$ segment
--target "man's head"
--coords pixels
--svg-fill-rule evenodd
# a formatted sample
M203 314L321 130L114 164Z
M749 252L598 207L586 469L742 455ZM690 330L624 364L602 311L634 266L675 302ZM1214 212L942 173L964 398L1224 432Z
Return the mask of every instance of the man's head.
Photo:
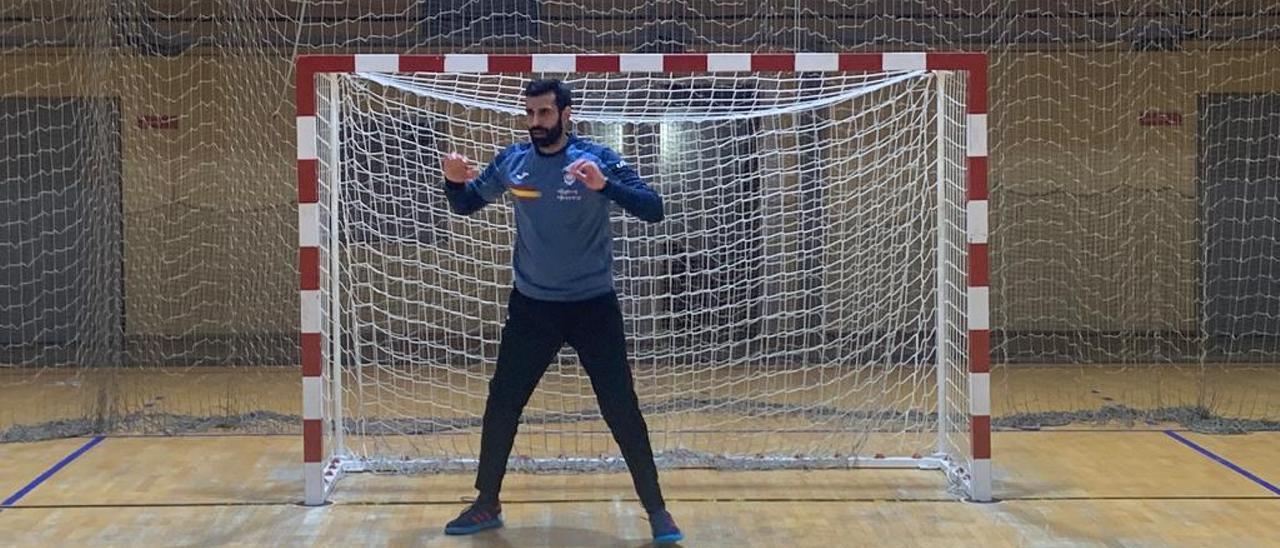
M559 80L548 79L546 80L532 80L525 87L526 120L531 140L536 146L546 147L557 143L565 131L565 126L569 125L572 100L572 93L569 87Z

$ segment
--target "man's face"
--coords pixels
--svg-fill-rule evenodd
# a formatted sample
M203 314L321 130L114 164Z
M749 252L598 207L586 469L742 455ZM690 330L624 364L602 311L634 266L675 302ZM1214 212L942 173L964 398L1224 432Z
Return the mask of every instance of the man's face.
M564 132L564 127L568 121L571 107L566 107L562 110L557 110L554 93L546 93L544 94L525 98L526 106L526 121L531 141L536 145L542 147L549 146L556 143Z

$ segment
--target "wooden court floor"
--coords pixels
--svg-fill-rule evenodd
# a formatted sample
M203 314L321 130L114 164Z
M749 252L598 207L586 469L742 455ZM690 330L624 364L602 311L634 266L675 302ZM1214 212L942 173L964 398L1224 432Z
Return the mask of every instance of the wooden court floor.
M997 503L959 503L945 494L939 473L889 470L752 472L666 471L661 475L671 510L686 532L685 546L1280 546L1280 432L1214 437L1180 430L1063 429L995 434ZM506 528L470 537L445 538L441 526L462 508L461 497L472 495L470 475L395 476L353 475L343 480L328 507L300 507L300 443L294 436L208 435L177 437L106 437L0 444L0 495L7 505L0 510L0 546L282 546L305 545L414 546L647 546L648 527L626 475L511 475L504 491Z

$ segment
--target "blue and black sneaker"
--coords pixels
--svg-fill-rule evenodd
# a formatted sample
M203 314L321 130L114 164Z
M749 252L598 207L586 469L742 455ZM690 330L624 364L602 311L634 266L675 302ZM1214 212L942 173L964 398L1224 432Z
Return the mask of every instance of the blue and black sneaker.
M649 517L654 545L669 544L679 542L685 538L670 513L664 509L649 514Z
M468 535L489 529L501 527L503 523L500 516L501 512L501 505L476 502L457 517L446 525L445 531L446 535Z

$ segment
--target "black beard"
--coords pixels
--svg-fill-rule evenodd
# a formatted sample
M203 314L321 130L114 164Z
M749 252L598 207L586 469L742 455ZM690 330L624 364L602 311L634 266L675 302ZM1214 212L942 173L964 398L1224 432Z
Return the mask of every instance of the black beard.
M547 147L553 145L559 140L563 133L563 122L557 121L556 125L548 129L535 127L529 129L530 141L538 147ZM535 136L532 131L536 129L545 129L545 134L541 137Z

